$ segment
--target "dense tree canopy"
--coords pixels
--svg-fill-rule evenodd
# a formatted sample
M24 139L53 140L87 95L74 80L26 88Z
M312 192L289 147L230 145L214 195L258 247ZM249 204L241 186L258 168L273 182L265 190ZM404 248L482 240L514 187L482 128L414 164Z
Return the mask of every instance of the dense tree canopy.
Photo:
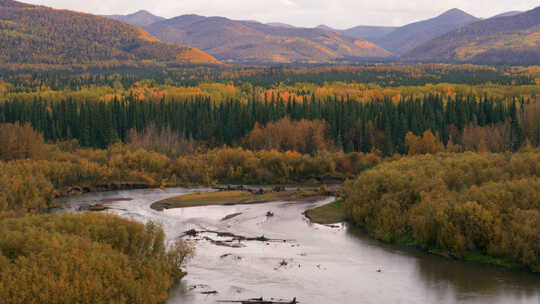
M400 241L413 242L422 247L446 255L462 258L479 253L502 259L496 262L504 265L516 260L536 272L540 272L540 156L538 152L503 154L478 154L474 153L429 155L404 158L398 161L386 163L360 174L358 178L347 183L345 188L347 209L352 220L372 232L377 238L389 241Z
M210 96L168 97L163 95L151 96L152 92L144 92L140 98L132 92L127 96L113 95L109 101L76 100L72 97L34 97L29 100L23 96L15 97L0 103L0 122L30 122L35 129L44 134L45 139L55 141L76 138L83 146L104 148L118 141L127 141L130 129L141 132L151 125L155 126L158 130L169 129L185 139L193 139L211 147L241 144L244 137L254 128L256 123L260 126L288 117L293 120L319 120L328 127L310 128L319 132L326 131L321 136L330 139L338 150L365 152L377 150L386 155L397 153L406 153L405 136L409 131L419 136L429 129L444 145L450 141L464 143L472 134L463 131L468 127L499 127L508 122L508 134L503 137L512 142L499 150L517 150L525 138L519 122L520 117L528 117L528 123L534 123L539 118L527 114L526 105L534 101L522 99L499 100L471 95L446 98L440 95L428 95L421 98L409 97L399 97L393 100L387 97L377 98L367 102L360 102L354 98L335 95L322 98L316 95L297 97L289 95L286 100L282 94L265 94L261 97L253 95L246 100L228 96L221 100ZM266 147L282 149L274 144Z
M152 304L165 302L168 296L168 290L183 274L180 269L180 264L190 249L179 243L169 250L165 247L163 230L152 222L145 225L113 216L96 214L66 215L29 216L22 218L0 220L0 296L4 303L144 303Z

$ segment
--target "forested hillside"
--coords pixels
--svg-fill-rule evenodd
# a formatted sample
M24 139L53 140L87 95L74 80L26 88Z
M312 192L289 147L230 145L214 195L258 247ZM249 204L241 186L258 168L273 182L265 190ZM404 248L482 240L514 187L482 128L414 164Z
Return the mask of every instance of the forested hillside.
M530 11L515 15L493 18L477 22L443 35L420 46L406 54L404 58L410 60L446 62L473 62L483 64L506 64L521 65L538 64L540 60L540 6Z
M317 29L277 27L256 22L231 20L223 17L206 17L195 15L185 15L154 23L145 28L152 34L164 41L184 45L191 45L211 54L221 60L229 60L237 62L327 62L340 59L369 58L386 57L390 55L387 51L369 42L329 31Z
M374 43L383 37L390 34L399 27L383 26L357 26L355 27L339 31L342 33L357 38L366 40Z
M405 25L394 30L388 34L378 39L374 42L397 56L401 55L413 49L417 46L425 42L456 29L479 20L481 20L458 9L452 9L434 18Z
M33 6L9 0L1 0L0 5L0 64L48 64L59 65L115 63L141 61L157 62L194 63L218 63L213 57L195 48L169 45L161 42L140 28L106 18L64 10L57 10L41 6Z

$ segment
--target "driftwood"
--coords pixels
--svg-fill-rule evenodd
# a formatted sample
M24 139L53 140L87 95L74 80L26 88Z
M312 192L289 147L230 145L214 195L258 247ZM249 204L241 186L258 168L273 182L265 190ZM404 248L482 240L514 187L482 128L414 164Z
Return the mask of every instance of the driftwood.
M261 188L259 189L255 189L249 188L243 185L228 185L226 186L219 186L213 187L214 190L223 191L246 191L256 195L261 195L265 193L265 190Z
M236 217L242 215L242 213L235 213L228 215L221 219L221 221L226 221Z
M207 230L198 231L194 229L192 229L185 232L180 237L190 236L191 237L196 237L200 234L204 234L204 233L217 235L219 237L226 237L232 239L222 242L227 242L237 241L239 242L244 241L248 241L271 242L284 242L282 243L290 242L294 242L293 240L277 239L270 239L264 236L253 237L249 237L238 235L228 232L221 232L217 231ZM207 236L205 239L209 239Z
M220 246L232 248L241 248L246 246L242 244L238 242L239 243L234 243L233 244L234 240L220 241L222 240L215 240L208 237L204 237L203 239L210 242L215 245Z
M104 211L108 209L109 208L102 204L93 204L95 205L90 205L87 210L95 212Z
M216 301L219 303L231 303L250 304L295 304L299 303L295 297L292 301L288 301L278 300L274 299L266 300L261 297L262 298L258 298L243 300L226 300Z
M223 191L246 191L247 189L245 186L241 185L228 185L226 186L217 186L213 187L214 190Z

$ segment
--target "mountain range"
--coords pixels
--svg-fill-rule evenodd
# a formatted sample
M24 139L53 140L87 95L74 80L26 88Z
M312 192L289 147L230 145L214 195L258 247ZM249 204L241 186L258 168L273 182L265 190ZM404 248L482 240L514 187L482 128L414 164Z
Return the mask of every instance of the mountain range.
M482 20L449 32L439 37L425 43L406 53L403 59L421 61L456 62L467 62L485 64L501 64L524 65L540 63L540 7L527 12Z
M144 27L147 31L165 42L194 46L212 55L221 60L239 62L324 62L354 58L389 57L390 53L370 42L327 30L270 25L252 21L238 21L220 17L206 17L195 15L184 15L170 19L160 21Z
M432 39L463 26L481 20L458 9L452 9L434 18L423 21L417 22L400 27L388 34L374 41L377 44L396 55L400 55L405 53L419 45Z
M142 11L131 15L110 17L144 27L148 32L166 42L178 44L191 45L209 53L222 60L236 62L325 62L333 60L384 57L392 55L394 59L413 61L493 63L517 62L538 63L536 59L536 39L539 30L533 26L516 29L502 36L494 36L475 42L476 49L467 43L481 38L471 35L455 34L462 29L478 27L485 28L494 27L493 31L500 34L496 26L506 18L522 19L527 17L520 11L506 12L484 20L471 15L459 9L451 9L436 17L398 27L370 26L359 26L348 29L341 30L322 25L315 28L303 28L283 23L272 23L264 24L254 21L238 21L220 17L206 17L195 15L185 15L169 19L163 19ZM449 35L456 39L463 37L464 41L447 41ZM457 49L457 55L449 55L449 49ZM155 20L150 26L148 20ZM502 48L497 44L506 44Z
M166 20L166 18L156 16L145 10L141 10L135 13L126 15L115 15L103 16L113 19L131 24L136 26L143 27L148 26L154 23L161 21Z
M215 58L193 47L180 46L164 43L157 39L141 28L125 23L93 15L64 10L58 10L42 6L36 6L10 0L0 0L0 63L21 64L56 64L61 65L101 63L114 61L118 62L151 61L186 63L219 63Z
M271 23L265 24L255 21L242 21L219 17L207 17L196 15L185 15L167 19L142 11L127 15L99 16L27 4L11 0L0 0L0 63L61 64L83 64L109 62L173 62L190 64L228 62L267 63L320 63L340 61L375 60L383 59L396 61L496 64L540 64L540 7L526 12L512 11L482 20L458 9L452 9L434 18L409 24L401 27L361 26L341 30L322 25L315 28L304 28L282 23Z

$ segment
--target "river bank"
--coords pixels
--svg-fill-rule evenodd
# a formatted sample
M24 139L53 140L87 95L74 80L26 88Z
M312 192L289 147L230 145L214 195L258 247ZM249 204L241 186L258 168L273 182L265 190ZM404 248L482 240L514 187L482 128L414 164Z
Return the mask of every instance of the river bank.
M321 206L311 209L307 210L304 214L311 222L324 225L328 225L340 223L345 222L347 219L345 208L344 208L342 199L338 199L337 201Z
M336 193L324 186L317 189L312 186L296 186L297 190L289 190L295 187L289 186L288 190L281 186L266 187L266 190L256 187L251 188L239 185L235 186L218 186L213 189L217 192L196 192L168 198L154 202L150 207L158 212L169 209L211 206L223 206L265 204L278 201L300 203L312 203L323 200ZM405 246L417 249L441 257L470 263L485 264L492 266L516 270L525 270L524 266L518 262L490 256L479 252L467 252L461 260L448 255L434 247L426 249L422 248L410 238L403 237L399 238L389 236L385 239L378 239L379 241L396 246ZM323 225L332 225L348 221L343 199L309 209L302 213L310 222ZM93 188L84 188L84 190L90 189L89 193L96 192L100 189L110 191L145 189L156 189L160 187L135 183L115 183L108 185L99 185ZM106 206L107 201L101 201L84 207L80 210L101 211L109 210ZM226 221L241 214L229 214L222 219ZM374 233L370 229L360 228L365 230L370 236L377 239ZM242 190L226 190L228 189L244 189ZM267 216L273 216L272 212Z
M183 188L166 188L92 193L67 199L66 206L75 211L82 205L102 201L110 208L107 212L142 222L151 221L161 223L166 234L166 242L170 243L192 229L199 233L183 237L196 244L196 254L186 267L188 274L169 294L168 304L190 303L194 304L213 303L219 300L238 300L261 297L291 299L295 297L302 303L406 303L440 303L457 304L466 299L468 303L483 304L536 303L540 298L540 277L525 272L513 271L441 258L408 247L386 244L373 239L362 230L343 224L335 228L314 224L301 215L306 211L331 203L333 198L311 203L272 202L265 204L239 205L219 205L172 209L157 211L150 207L154 202L181 195L215 190L208 188L187 189ZM239 248L221 245L225 243L236 245L238 241L227 242L242 235ZM261 236L271 240L287 240L287 242L263 242ZM267 217L268 210L275 216ZM115 201L117 197L125 200ZM227 235L215 232L227 232Z

